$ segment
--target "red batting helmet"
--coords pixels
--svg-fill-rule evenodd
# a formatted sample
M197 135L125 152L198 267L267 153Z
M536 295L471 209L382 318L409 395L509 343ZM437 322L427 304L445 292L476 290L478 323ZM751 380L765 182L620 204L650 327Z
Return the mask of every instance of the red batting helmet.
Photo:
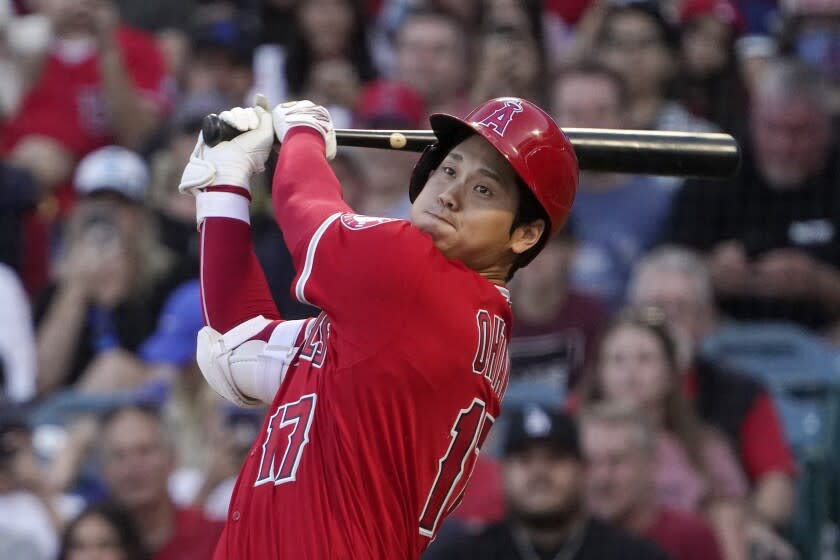
M473 133L480 135L504 156L546 212L550 219L549 234L555 234L565 222L570 212L578 184L578 162L569 140L550 116L531 102L516 97L505 97L487 101L476 108L464 119L445 114L433 114L429 119L438 142L427 148L415 166L409 190L410 200L414 201L424 186L431 171L438 166L450 149Z

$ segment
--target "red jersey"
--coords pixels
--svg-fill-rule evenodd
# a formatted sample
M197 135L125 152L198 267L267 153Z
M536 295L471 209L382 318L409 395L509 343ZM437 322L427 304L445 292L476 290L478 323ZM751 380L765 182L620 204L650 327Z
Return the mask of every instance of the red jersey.
M216 552L216 558L389 559L417 558L437 532L444 517L457 506L481 446L499 412L508 377L507 342L510 336L511 312L506 289L494 285L460 263L447 260L434 246L431 238L407 222L354 215L341 199L341 188L323 156L324 142L315 131L295 129L286 138L277 164L273 194L276 215L298 272L293 288L296 298L322 308L322 315L308 323L300 349L272 403L258 439L246 459L232 496L227 525Z
M99 57L93 44L76 52L78 48L68 48L59 41L46 58L39 79L23 98L16 115L4 125L0 134L0 152L10 151L24 136L41 135L56 140L78 158L112 141L99 70ZM152 100L163 109L167 106L169 93L165 60L153 37L145 33L120 26L116 38L127 71L134 85L140 94Z

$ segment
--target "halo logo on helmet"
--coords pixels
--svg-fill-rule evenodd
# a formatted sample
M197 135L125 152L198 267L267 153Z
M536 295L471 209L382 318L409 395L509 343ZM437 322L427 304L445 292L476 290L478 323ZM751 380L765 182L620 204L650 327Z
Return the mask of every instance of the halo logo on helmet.
M505 132L514 115L523 111L520 101L504 101L503 106L497 109L478 123L479 124L493 131L500 136L504 137Z

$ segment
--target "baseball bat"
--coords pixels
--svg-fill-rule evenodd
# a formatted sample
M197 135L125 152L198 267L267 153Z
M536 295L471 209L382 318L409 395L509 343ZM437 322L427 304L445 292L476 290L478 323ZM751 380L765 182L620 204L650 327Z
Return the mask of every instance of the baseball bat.
M574 148L581 170L603 172L719 179L729 178L736 174L740 163L740 154L737 142L731 135L719 133L702 133L576 128L563 128ZM374 148L419 152L437 140L432 130L392 130L336 129L336 141L339 146ZM241 134L238 130L224 122L215 113L204 118L202 131L205 143L212 146Z

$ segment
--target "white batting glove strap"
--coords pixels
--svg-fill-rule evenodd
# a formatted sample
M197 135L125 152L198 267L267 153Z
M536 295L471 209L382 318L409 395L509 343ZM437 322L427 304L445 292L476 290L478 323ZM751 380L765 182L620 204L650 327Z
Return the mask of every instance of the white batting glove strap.
M261 105L251 108L236 108L223 112L219 115L220 119L243 133L231 140L222 142L212 148L205 144L201 132L189 162L184 171L179 188L180 192L190 192L195 194L197 190L214 185L232 185L250 190L250 180L253 174L263 171L273 143L274 135L271 115Z
M334 127L328 110L307 100L284 103L276 106L272 112L275 133L279 141L283 142L289 130L295 127L304 126L311 128L319 132L325 140L325 155L330 161L336 156L337 146Z

